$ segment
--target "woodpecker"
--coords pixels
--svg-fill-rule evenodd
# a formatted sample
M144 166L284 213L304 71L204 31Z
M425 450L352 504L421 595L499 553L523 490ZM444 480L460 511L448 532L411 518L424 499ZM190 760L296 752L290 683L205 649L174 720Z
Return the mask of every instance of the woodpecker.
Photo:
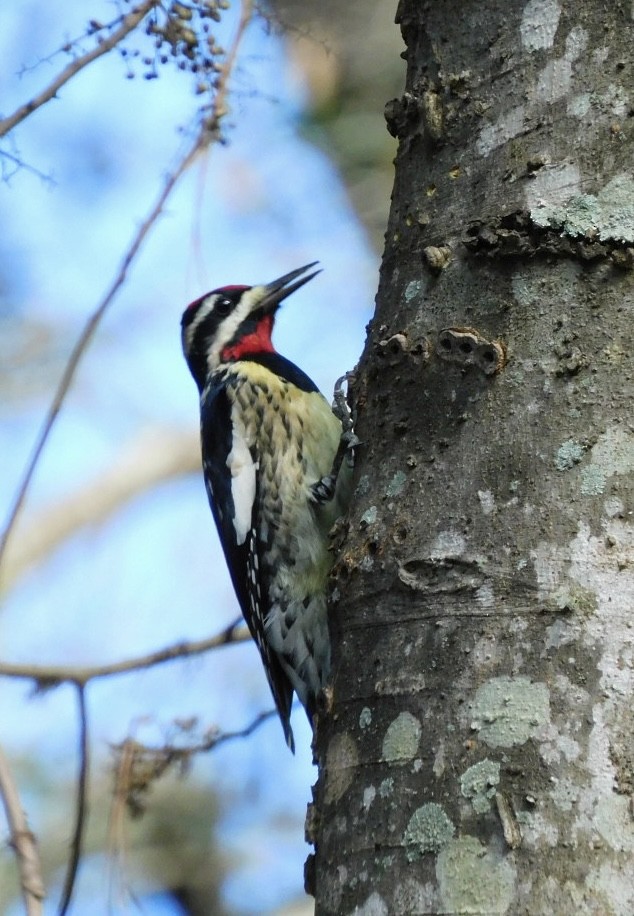
M316 700L329 674L330 648L325 589L332 561L328 548L328 532L347 507L351 490L352 448L342 451L342 424L312 380L303 371L276 351L271 339L276 313L282 301L320 272L305 273L317 264L312 262L265 285L220 287L189 304L182 317L182 346L187 364L200 392L201 444L205 487L239 605L260 653L288 746L295 751L290 712L294 691L302 702L312 726Z

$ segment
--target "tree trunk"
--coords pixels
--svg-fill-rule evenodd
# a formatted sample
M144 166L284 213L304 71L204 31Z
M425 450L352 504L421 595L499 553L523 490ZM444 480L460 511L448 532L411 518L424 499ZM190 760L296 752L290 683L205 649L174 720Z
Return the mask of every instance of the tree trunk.
M388 126L401 140L377 308L354 386L362 451L349 530L335 569L333 706L320 720L316 745L320 771L309 835L317 842L311 870L319 914L510 913L631 914L634 910L634 729L631 709L634 635L634 410L633 344L634 224L632 61L634 34L631 3L590 0L466 0L459 4L402 0L398 14L408 52L407 89L387 108Z

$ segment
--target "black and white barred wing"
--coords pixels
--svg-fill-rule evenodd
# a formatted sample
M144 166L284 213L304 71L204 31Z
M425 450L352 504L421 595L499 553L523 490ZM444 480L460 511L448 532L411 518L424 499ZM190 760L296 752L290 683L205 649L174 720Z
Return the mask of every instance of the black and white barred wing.
M201 432L204 478L210 505L234 588L242 613L259 650L289 747L294 750L294 742L289 720L293 690L276 654L271 650L265 635L265 623L268 612L268 597L262 584L259 545L257 534L258 481L259 463L254 448L250 446L232 412L235 406L223 381L204 390L201 402Z

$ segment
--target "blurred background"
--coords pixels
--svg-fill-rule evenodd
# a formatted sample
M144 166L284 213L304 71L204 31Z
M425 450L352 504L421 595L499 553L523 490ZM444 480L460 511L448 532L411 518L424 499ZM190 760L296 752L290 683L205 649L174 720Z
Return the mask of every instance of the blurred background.
M185 304L218 285L262 283L315 259L324 272L284 304L277 321L276 347L305 370L330 398L335 377L355 366L371 315L391 186L394 145L384 126L383 107L403 86L402 44L394 19L396 2L295 2L274 4L249 27L231 83L225 144L213 147L187 172L145 244L84 359L40 463L1 575L0 662L99 665L216 634L238 614L208 506L198 463L198 397L180 352L179 319ZM170 772L151 786L138 819L112 817L114 746L130 737L157 748L169 741L195 742L211 727L227 732L245 728L272 703L256 649L245 643L136 673L109 677L87 685L92 760L88 835L72 913L232 914L312 912L303 892L304 816L313 781L309 728L301 709L294 714L297 755L290 755L275 717L251 734L194 757L186 773ZM86 320L109 287L136 229L155 201L166 173L175 166L200 103L192 74L166 65L153 74L151 41L142 31L74 76L54 98L0 141L0 499L5 519L68 356ZM8 756L47 871L47 914L56 912L72 828L78 737L77 697L69 686L34 693L32 683L0 677L0 742ZM76 56L94 46L87 21L109 22L129 6L104 0L24 1L0 7L0 117L37 95ZM5 846L0 854L0 913L21 913L14 854ZM232 5L212 27L218 43L228 47L240 8Z

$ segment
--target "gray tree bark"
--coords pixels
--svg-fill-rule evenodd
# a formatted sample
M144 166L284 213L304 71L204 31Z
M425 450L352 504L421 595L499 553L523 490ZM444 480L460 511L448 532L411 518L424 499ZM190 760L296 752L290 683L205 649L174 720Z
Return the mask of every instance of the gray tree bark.
M319 914L631 914L634 910L634 727L631 707L634 649L634 381L633 365L634 209L633 4L590 0L466 0L458 4L402 0L398 16L407 48L406 92L387 107L388 126L399 139L396 178L377 306L354 388L362 446L354 505L335 571L332 629L335 651L331 707L320 719L316 746L320 772L307 831L317 850L307 869Z

